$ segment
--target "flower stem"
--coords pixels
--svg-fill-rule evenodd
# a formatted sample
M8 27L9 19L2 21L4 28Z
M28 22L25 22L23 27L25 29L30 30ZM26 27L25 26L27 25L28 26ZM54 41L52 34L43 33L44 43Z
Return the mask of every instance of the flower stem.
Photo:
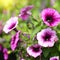
M16 28L12 29L16 32L18 32L18 30Z

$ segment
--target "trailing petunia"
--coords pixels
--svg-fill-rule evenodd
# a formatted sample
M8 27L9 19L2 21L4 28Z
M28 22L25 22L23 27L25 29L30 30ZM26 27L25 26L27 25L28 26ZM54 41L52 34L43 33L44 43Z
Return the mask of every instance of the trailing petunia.
M59 56L53 56L55 57L51 57L50 60L59 60Z
M41 14L42 19L44 23L48 26L52 27L58 25L60 21L60 15L55 9L49 8L47 8L43 10Z
M22 20L27 20L31 14L30 10L33 8L33 5L29 6L26 7L21 9L20 12L19 16L17 17L22 18Z
M5 48L0 44L0 59L3 60L8 60L8 50Z
M19 37L20 31L19 31L13 36L12 36L10 45L13 52L16 48L19 40Z
M59 41L58 40L58 38L55 31L50 28L45 28L47 29L44 29L40 32L37 33L37 36L38 44L44 47L53 47L55 42Z
M3 29L4 32L7 33L14 29L14 27L15 29L18 23L18 17L11 17L6 23L6 24Z
M40 45L36 44L34 45L33 45L29 47L27 47L27 52L29 55L34 57L35 58L41 55L42 52L41 47Z

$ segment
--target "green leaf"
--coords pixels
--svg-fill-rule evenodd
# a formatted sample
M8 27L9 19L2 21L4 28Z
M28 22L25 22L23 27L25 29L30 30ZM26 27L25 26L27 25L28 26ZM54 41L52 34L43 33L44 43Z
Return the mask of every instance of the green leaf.
M56 44L56 42L54 46L49 49L51 49L50 56L59 56L59 52L57 47Z
M56 0L53 6L53 8L54 8L60 12L60 8L59 10L60 4L60 0Z
M31 34L31 38L33 38L37 32L39 32L41 30L41 26L39 26L35 28Z
M34 37L43 27L46 27L42 25L45 24L41 21L36 25L34 30L32 30L31 37L31 38L35 38Z
M0 20L2 20L2 14L0 14Z
M60 43L59 45L59 52L60 50Z
M49 55L50 51L50 49L49 48L45 48L44 47L43 52L44 57L47 57Z

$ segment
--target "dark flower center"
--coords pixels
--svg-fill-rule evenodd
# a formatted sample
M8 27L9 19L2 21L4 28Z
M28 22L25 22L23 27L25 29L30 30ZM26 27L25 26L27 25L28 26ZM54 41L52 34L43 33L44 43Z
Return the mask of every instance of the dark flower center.
M34 52L39 52L40 48L39 46L35 47L32 47Z
M51 36L51 35L46 33L44 37L43 36L44 40L48 41L46 40L50 40Z
M16 24L17 23L13 23L9 28L10 29L12 29Z
M53 16L46 16L46 21L50 22L49 23L53 21Z
M16 35L11 39L13 39L12 42L13 40L12 44L14 44L16 39Z
M56 58L52 60L58 60Z

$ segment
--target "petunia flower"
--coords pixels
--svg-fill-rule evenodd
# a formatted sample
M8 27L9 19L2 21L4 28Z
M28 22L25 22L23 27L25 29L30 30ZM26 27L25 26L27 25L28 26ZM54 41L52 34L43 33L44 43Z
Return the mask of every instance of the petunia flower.
M6 60L8 60L8 51L5 47L3 50L4 58Z
M12 51L14 51L16 48L19 40L19 36L20 32L19 30L13 37L12 35L11 41L11 45L10 43Z
M59 56L53 56L55 57L51 57L50 60L59 60Z
M50 28L46 28L48 29L43 29L42 31L37 33L37 36L38 44L44 47L53 47L55 42L59 41L58 40L57 35L56 37L56 32Z
M22 18L22 20L27 20L31 14L30 10L33 8L33 5L29 6L26 7L21 9L19 16L19 18Z
M29 55L34 57L35 58L41 55L42 52L41 47L40 45L36 44L34 45L33 45L29 47L27 47L27 52Z
M8 60L8 50L5 48L0 44L0 59L3 60Z
M52 27L58 25L58 24L60 21L60 15L55 9L49 8L47 8L43 10L41 14L42 19L44 23L48 26Z
M7 33L14 29L14 27L15 29L18 23L18 17L11 17L6 23L6 24L3 29L4 32Z

